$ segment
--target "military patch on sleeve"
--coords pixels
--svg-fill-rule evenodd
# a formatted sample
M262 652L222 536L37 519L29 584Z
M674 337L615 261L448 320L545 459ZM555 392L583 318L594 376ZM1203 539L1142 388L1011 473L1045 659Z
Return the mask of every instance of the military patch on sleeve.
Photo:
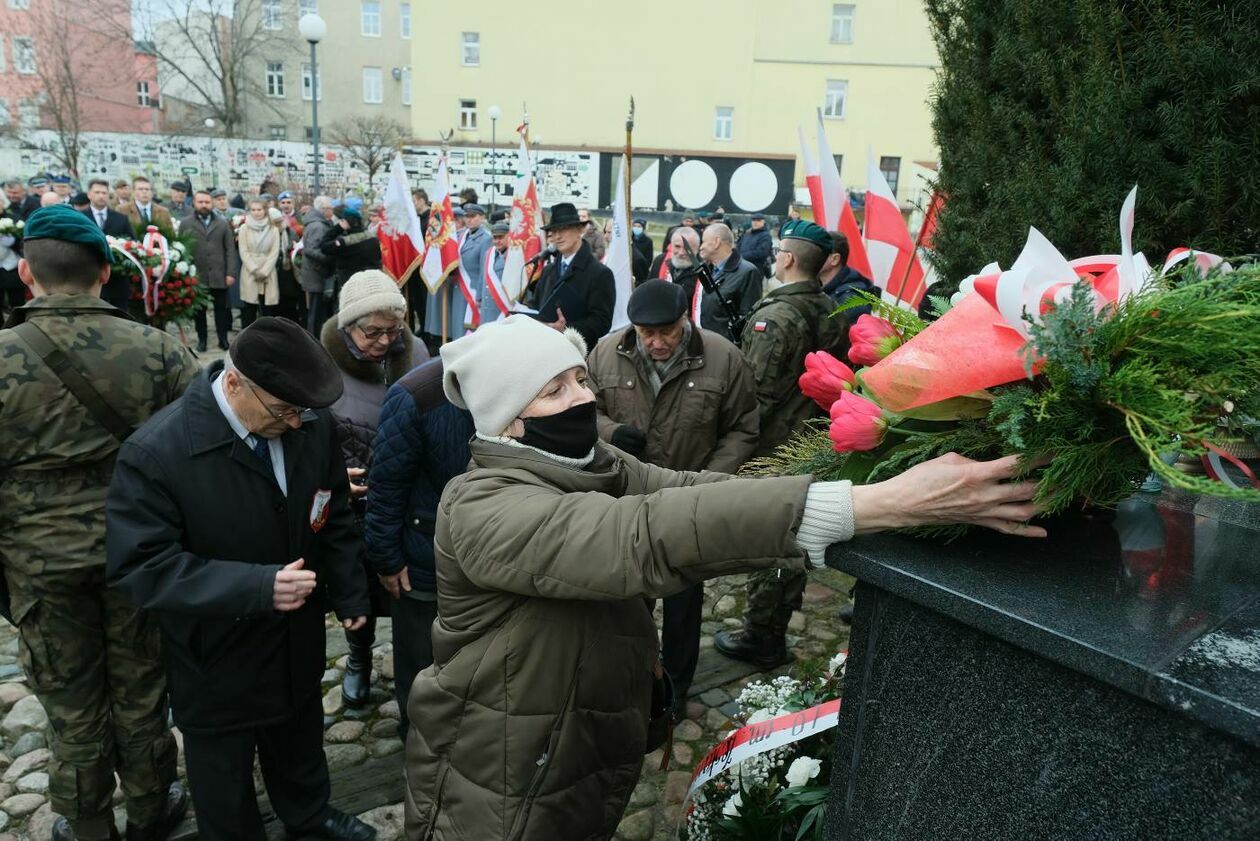
M763 321L759 321L754 323L754 332L765 332L767 328L767 322Z

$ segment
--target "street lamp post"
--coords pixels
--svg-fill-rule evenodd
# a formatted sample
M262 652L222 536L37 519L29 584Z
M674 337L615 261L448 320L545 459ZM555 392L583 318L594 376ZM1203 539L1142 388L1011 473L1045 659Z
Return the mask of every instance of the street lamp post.
M496 135L497 121L501 115L501 110L497 105L493 105L487 110L492 123L491 177L492 178L491 189L490 218L493 219L496 210L497 188L497 170L495 167L495 162L497 155L497 146Z
M319 81L316 50L317 45L326 34L327 28L325 21L317 14L311 13L303 16L299 22L299 33L310 45L312 121L313 167L313 190L315 195L321 194L320 175L318 107L319 91Z
M217 175L216 146L214 142L213 136L209 137L210 155L210 164L212 179L212 187L217 188L218 186ZM213 132L216 124L214 118L205 118L204 125L208 132Z

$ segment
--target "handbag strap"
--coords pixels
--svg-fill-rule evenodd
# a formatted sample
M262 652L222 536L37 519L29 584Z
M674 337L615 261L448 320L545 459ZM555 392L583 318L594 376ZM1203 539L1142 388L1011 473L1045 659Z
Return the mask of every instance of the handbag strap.
M134 432L134 427L110 406L74 363L70 355L55 345L44 331L32 321L25 321L14 328L16 333L36 352L63 384L85 408L94 419L104 427L121 443Z

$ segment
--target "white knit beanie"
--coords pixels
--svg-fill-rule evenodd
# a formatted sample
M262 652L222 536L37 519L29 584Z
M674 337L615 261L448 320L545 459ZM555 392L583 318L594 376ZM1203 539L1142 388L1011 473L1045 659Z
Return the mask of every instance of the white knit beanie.
M526 315L518 314L499 321L483 325L472 334L442 346L445 394L452 403L471 412L477 432L486 437L498 437L534 399L552 378L573 367L586 368L587 349L581 335L572 329L561 333Z
M348 328L359 318L380 311L390 311L405 317L407 304L405 299L394 280L380 270L365 270L356 273L347 280L340 293L340 303L337 315L337 324L340 329Z

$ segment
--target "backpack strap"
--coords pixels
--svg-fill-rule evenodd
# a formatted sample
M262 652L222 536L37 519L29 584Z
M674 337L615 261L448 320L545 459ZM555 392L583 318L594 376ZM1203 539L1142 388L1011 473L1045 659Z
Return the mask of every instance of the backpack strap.
M27 320L13 328L19 337L29 345L96 421L106 429L121 443L134 432L134 427L112 408L78 368L69 354L55 345L44 331L35 322Z

